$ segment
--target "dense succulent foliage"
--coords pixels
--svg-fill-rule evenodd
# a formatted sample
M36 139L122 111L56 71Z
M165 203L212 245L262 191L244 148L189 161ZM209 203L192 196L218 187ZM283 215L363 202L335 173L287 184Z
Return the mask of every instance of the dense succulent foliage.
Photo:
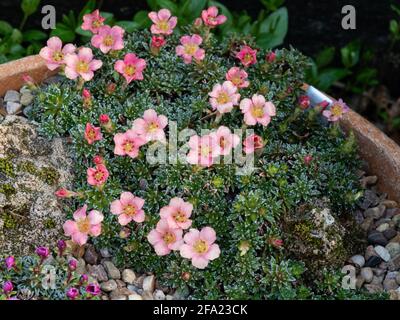
M215 84L224 82L227 71L235 65L241 66L235 54L245 46L257 47L251 38L239 38L233 35L222 42L217 41L210 32L195 25L184 30L187 34L200 33L204 40L201 46L206 51L205 58L197 63L186 64L174 51L181 41L177 35L170 35L161 50L154 52L150 46L151 34L148 30L125 35L124 49L105 55L93 47L96 58L103 60L103 65L92 80L85 83L85 89L91 91L89 104L82 96L81 83L66 79L39 89L31 117L41 124L42 133L48 136L70 136L76 163L75 197L65 201L65 209L71 213L85 204L91 209L102 212L104 218L101 235L92 239L97 246L111 248L119 263L141 270L155 272L165 284L179 288L189 287L195 298L238 298L247 299L316 298L336 294L319 283L332 274L324 269L337 268L345 258L352 243L343 239L332 260L322 252L320 257L296 256L296 246L300 241L308 246L321 246L321 241L307 238L317 226L308 212L327 209L337 223L347 219L359 195L359 186L356 172L358 167L354 138L343 134L336 124L329 124L318 108L301 108L299 102L304 73L308 60L296 50L278 50L272 53L261 49L257 51L257 63L246 68L250 85L240 90L241 99L260 94L276 106L276 115L268 126L251 126L255 133L263 138L265 146L255 153L255 170L247 175L237 175L235 164L218 164L205 168L184 163L170 164L151 164L146 159L147 145L140 149L139 156L134 159L114 155L114 135L131 129L133 120L142 117L145 110L151 109L177 123L177 130L190 128L200 135L203 129L215 130L220 125L233 129L245 128L242 114L237 107L217 120L211 110L208 93L212 91ZM176 250L165 256L158 256L146 237L160 219L159 212L175 196L193 204L192 228L212 227L216 232L220 255L204 269L197 269ZM133 222L123 227L118 222L117 217L110 212L110 206L126 190L145 200L144 209L146 220L141 223ZM143 80L129 83L114 70L114 64L128 53L134 53L147 62ZM106 183L99 189L87 183L87 169L94 166L93 158L100 155L110 174ZM89 144L85 138L85 127L89 123L100 127L99 117L108 114L112 125L102 128L102 140ZM169 137L173 129L171 123L166 132ZM179 147L185 144L187 140L178 142ZM292 229L293 217L298 217ZM338 297L345 298L343 291Z

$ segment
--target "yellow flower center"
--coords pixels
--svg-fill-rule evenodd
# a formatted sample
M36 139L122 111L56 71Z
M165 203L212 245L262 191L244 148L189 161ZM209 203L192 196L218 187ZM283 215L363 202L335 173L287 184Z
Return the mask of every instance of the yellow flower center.
M95 180L100 181L103 179L104 175L104 173L100 171L97 171L94 176Z
M89 64L87 62L83 61L80 61L77 63L76 70L79 73L87 73L89 70Z
M200 147L200 154L203 156L208 156L211 152L211 148L208 146L204 146Z
M180 211L179 211L175 213L173 217L174 217L175 221L179 222L180 223L186 222L187 220L187 218L185 214Z
M242 80L240 76L236 76L232 78L231 81L235 86L236 84L236 86L241 84L242 82Z
M92 27L94 28L98 28L103 25L102 24L100 21L101 20L94 20L92 24Z
M149 132L153 132L155 131L159 128L157 123L153 122L148 126L148 130Z
M136 70L135 66L131 65L127 65L129 66L126 66L124 70L125 74L129 76L133 76L135 74Z
M243 59L245 62L246 63L248 63L252 61L253 59L252 55L250 53L246 53Z
M87 133L88 138L92 140L94 140L96 136L96 134L95 130L91 129L89 129Z
M161 20L163 21L159 21L157 25L160 30L165 32L166 31L170 30L169 29L168 21L166 20Z
M105 36L103 40L103 44L106 46L112 46L114 44L114 40L112 36L110 35L106 35L108 36Z
M79 231L79 232L84 233L89 233L90 229L90 222L88 217L85 218L78 221L77 222L77 227Z
M137 213L136 208L132 205L128 204L130 205L125 206L124 210L124 214L128 215L129 216L133 216Z
M189 55L194 55L198 48L199 47L195 44L187 44L183 47L185 48L185 53Z
M175 242L176 238L174 234L171 232L166 232L163 237L163 239L166 244L170 244Z
M52 55L54 61L59 62L63 60L64 56L62 52L61 51L57 51L53 53L53 57Z
M208 248L208 244L203 240L197 240L193 247L196 252L200 254L207 252Z
M229 97L227 93L225 92L220 92L217 98L217 102L220 104L225 104L229 102Z
M123 150L126 152L130 152L134 149L134 145L131 141L127 141L123 146Z
M341 116L343 112L342 107L340 105L336 104L332 106L330 112L331 110L331 113L335 116Z
M252 116L254 116L256 118L260 118L264 115L264 111L262 106L258 106L254 107L251 111Z

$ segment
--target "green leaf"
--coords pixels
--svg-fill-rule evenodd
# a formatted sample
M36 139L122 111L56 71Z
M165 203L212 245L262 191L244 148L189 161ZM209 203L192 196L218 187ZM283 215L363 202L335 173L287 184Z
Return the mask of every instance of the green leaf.
M257 38L257 44L266 49L271 48L277 47L283 43L287 33L288 29L288 12L285 6L270 15L263 21L261 23L259 29L259 35Z
M17 43L18 44L22 42L23 38L21 31L17 29L13 29L12 33L10 38L13 43Z
M324 69L319 75L318 78L318 88L323 91L325 91L329 89L334 83L344 78L350 74L352 73L348 70L346 69L334 68Z
M158 9L157 0L147 0L147 3L150 8L152 11L156 11Z
M93 12L96 8L96 0L88 0L85 5L80 12L79 17L78 15L78 20L79 22L83 22L83 16L86 14Z
M104 17L105 19L104 24L111 25L113 24L114 20L114 14L109 12L100 12L100 15Z
M138 23L138 28L145 28L150 27L151 23L151 21L148 16L148 11L142 10L140 11L138 11L133 18L133 20L137 25Z
M350 43L346 46L341 49L341 53L342 61L343 65L347 68L350 68L354 66L359 62L360 57L361 45L361 41L357 40Z
M38 7L40 3L40 0L22 0L21 7L21 8L25 15L29 16L36 12Z
M28 30L23 33L23 41L29 42L40 41L47 39L47 34L41 31L37 30Z
M391 20L390 23L390 32L395 35L399 33L400 32L400 28L399 23L395 20Z
M137 23L133 21L117 21L116 24L117 25L123 28L128 32L132 32L140 28L140 25Z
M78 26L75 30L76 33L84 37L88 37L90 38L93 34L92 35L91 31L87 30L84 30L80 27L82 26Z
M76 36L75 31L76 30L70 30L72 29L68 26L62 23L57 23L56 28L57 29L52 30L51 34L49 35L53 36L57 36L64 42L72 42L74 41Z
M328 47L318 53L315 60L318 67L318 68L322 68L328 66L333 60L335 56L335 51L336 51L335 47Z
M163 8L167 9L171 11L171 13L176 15L178 12L178 8L176 4L170 0L156 0L157 5L160 9Z
M194 1L190 0L186 0L184 4L181 9L181 16L186 16L189 20L193 20L201 15L202 10L206 7L207 0L198 0Z
M13 28L8 22L1 20L0 21L0 35L8 35L12 33L13 29Z

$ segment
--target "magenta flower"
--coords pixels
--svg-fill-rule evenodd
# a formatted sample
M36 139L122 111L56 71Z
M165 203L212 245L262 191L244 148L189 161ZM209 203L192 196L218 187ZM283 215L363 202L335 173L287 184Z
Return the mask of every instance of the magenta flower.
M114 154L122 156L126 156L127 155L132 158L136 158L139 153L139 148L146 143L146 139L138 135L137 132L131 129L123 133L119 133L114 136L114 144L115 142Z
M50 252L49 248L41 246L42 247L38 247L35 252L36 252L37 255L43 260L47 258L50 254Z
M238 88L245 88L249 86L249 81L247 81L248 75L246 71L237 67L233 67L229 69L229 70L226 74L226 79L231 82Z
M73 220L68 220L64 223L63 227L65 235L71 237L72 241L79 245L82 245L86 243L89 235L96 237L101 234L101 223L104 218L103 214L99 211L93 210L86 214L87 209L87 205L82 206L84 207L78 209L73 215Z
M190 229L190 231L184 235L184 241L185 243L181 245L180 249L180 253L183 258L191 259L193 266L199 269L203 269L206 268L210 260L214 260L220 256L220 250L219 245L215 244L216 238L216 234L213 228L209 227L205 227L200 231L194 229Z
M13 291L14 288L12 282L10 281L5 281L3 284L2 288L4 293L4 294L8 295L9 294Z
M86 291L89 295L93 296L97 296L101 294L101 290L99 285L95 283L92 283L87 286L86 287Z
M143 80L143 71L146 67L146 60L139 58L133 53L129 53L125 55L124 60L119 60L115 62L114 68L117 72L124 76L128 84L134 80Z
M63 240L59 240L57 243L57 247L59 251L59 256L62 256L63 254L63 253L67 247L67 245L65 241Z
M145 200L139 197L134 196L131 192L123 192L120 197L120 199L112 202L110 208L111 213L118 216L118 222L123 226L127 225L132 221L139 223L143 222L145 219L145 214L142 208L145 202Z
M187 202L180 198L174 197L176 198L171 199L169 205L161 208L160 213L161 218L166 220L170 228L177 229L186 229L190 227L193 221L189 219L191 215L193 209L193 205L191 203Z
M168 123L168 119L163 115L158 115L153 109L149 109L144 112L143 119L141 118L135 120L132 125L132 129L139 135L145 138L147 142L152 141L156 141L165 142L165 134L164 129Z
M246 138L243 143L244 150L245 154L249 154L254 153L255 150L261 149L265 146L261 137L255 134L252 134Z
M85 139L87 140L88 144L92 144L96 141L99 141L103 139L103 138L100 127L96 127L89 123L86 124L85 133Z
M334 101L329 109L330 110L324 110L322 114L325 117L331 122L335 122L341 119L343 115L349 111L349 107L344 102L342 99L337 100L339 101Z
M205 167L210 167L214 162L215 157L219 156L219 150L220 148L214 135L207 135L200 137L196 135L190 138L188 144L191 149L186 157L187 162L194 165L199 165Z
M231 150L235 148L240 142L240 139L238 135L232 133L230 129L224 126L220 126L217 130L217 131L210 134L215 136L215 138L219 147L218 153L221 155L225 156L230 154Z
M257 58L256 57L257 51L248 46L243 46L240 51L236 54L236 58L238 58L245 67L247 67L257 62Z
M239 104L240 95L237 91L237 87L233 83L229 81L225 81L221 86L221 84L217 84L213 86L213 90L209 93L210 99L209 100L213 110L218 110L219 114L227 113L231 112L234 106Z
M15 259L14 256L9 256L5 259L5 263L7 270L10 270L16 267Z
M148 16L154 24L151 27L151 33L156 34L160 34L169 35L173 33L173 30L177 24L177 17L173 16L171 16L171 12L167 9L162 9L157 12L149 12Z
M161 219L157 224L155 229L151 230L147 238L148 240L153 246L157 255L162 256L169 254L173 250L178 250L183 243L182 236L183 232L182 229L176 228L171 228L168 223L165 219Z
M91 40L91 44L105 54L112 50L113 51L120 50L124 48L124 44L123 37L125 30L119 26L115 26L111 27L107 25L103 25L98 31L98 33L93 36Z
M244 122L248 125L255 125L259 123L264 126L267 126L270 122L272 117L276 115L276 110L275 106L272 102L266 101L264 96L255 94L251 100L247 98L242 100L240 103L240 108L244 116Z
M87 30L92 32L93 34L97 34L99 30L103 25L105 20L105 18L101 16L98 9L93 12L89 14L84 15L83 18L83 23L81 27L83 30Z
M191 36L186 35L181 37L180 41L181 45L177 46L176 49L176 53L178 56L182 56L184 63L189 64L191 63L193 58L197 61L203 60L205 56L205 50L200 48L199 46L200 46L203 40L201 36L196 34L195 34Z
M102 61L100 60L93 59L93 54L91 48L82 48L78 50L78 54L69 54L65 57L65 61L66 65L65 72L66 77L73 80L80 76L81 76L83 80L88 81L92 79L94 75L94 71L100 69L102 65Z
M74 300L79 294L79 290L76 288L72 288L74 287L67 289L66 295L69 299Z
M47 42L47 46L41 49L39 55L44 59L49 70L54 70L56 69L65 63L65 58L68 54L72 54L75 52L76 48L74 45L70 44L65 45L63 49L62 45L62 41L57 37L51 37Z
M218 9L216 6L212 6L207 9L208 10L203 10L201 14L201 16L203 20L205 25L210 26L208 27L213 28L224 23L227 19L227 17L223 15L218 15Z
M79 285L82 285L87 283L89 279L88 275L86 274L82 274L79 280Z
M95 166L95 168L88 168L87 171L87 181L89 185L96 186L102 186L107 180L109 176L109 173L105 165L101 164Z
M71 271L75 271L77 267L77 260L73 259L71 259L70 261L69 259L68 265L68 269Z

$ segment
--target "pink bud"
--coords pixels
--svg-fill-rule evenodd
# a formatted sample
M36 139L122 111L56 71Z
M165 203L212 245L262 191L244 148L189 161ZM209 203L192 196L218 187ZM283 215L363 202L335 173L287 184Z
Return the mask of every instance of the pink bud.
M75 271L77 267L77 260L73 259L71 259L68 264L68 267L70 271Z
M166 43L166 39L165 41L164 37L160 36L152 36L151 42L151 46L156 48L160 48L164 46Z
M307 166L312 162L313 158L311 155L306 155L304 158L304 162L306 166L307 164Z
M82 97L85 99L89 99L91 98L91 94L89 90L85 88L84 88L82 92Z
M96 165L103 164L104 162L103 158L99 155L96 155L93 159L93 161Z
M4 293L7 295L13 291L13 285L11 281L8 281L4 282L4 283L2 288Z
M14 256L9 256L5 259L5 263L8 270L10 270L14 268L15 266L15 260Z
M201 18L197 18L196 20L195 18L194 25L196 27L201 27L203 24L203 20Z
M70 288L68 289L66 294L69 299L74 300L79 294L79 293L78 289L74 288Z
M25 73L22 77L23 81L28 85L30 85L34 84L34 80L30 75L26 74Z
M106 88L106 92L109 94L111 94L115 92L117 85L114 83L109 83Z
M273 246L277 248L278 248L282 247L283 243L283 240L274 238L272 239L270 240L272 241L270 241Z
M105 125L109 123L110 121L110 119L108 115L106 114L102 114L101 116L100 114L99 120L102 125Z
M65 250L67 246L65 241L63 240L59 240L57 243L57 247L59 251L59 255L62 256L64 251Z
M275 52L271 52L267 54L266 57L266 61L269 63L271 63L275 61L276 59L276 54Z
M50 252L50 250L46 247L38 247L35 252L36 252L37 255L43 259L45 259L49 256Z
M85 284L88 282L88 275L84 274L82 274L80 278L80 285Z

